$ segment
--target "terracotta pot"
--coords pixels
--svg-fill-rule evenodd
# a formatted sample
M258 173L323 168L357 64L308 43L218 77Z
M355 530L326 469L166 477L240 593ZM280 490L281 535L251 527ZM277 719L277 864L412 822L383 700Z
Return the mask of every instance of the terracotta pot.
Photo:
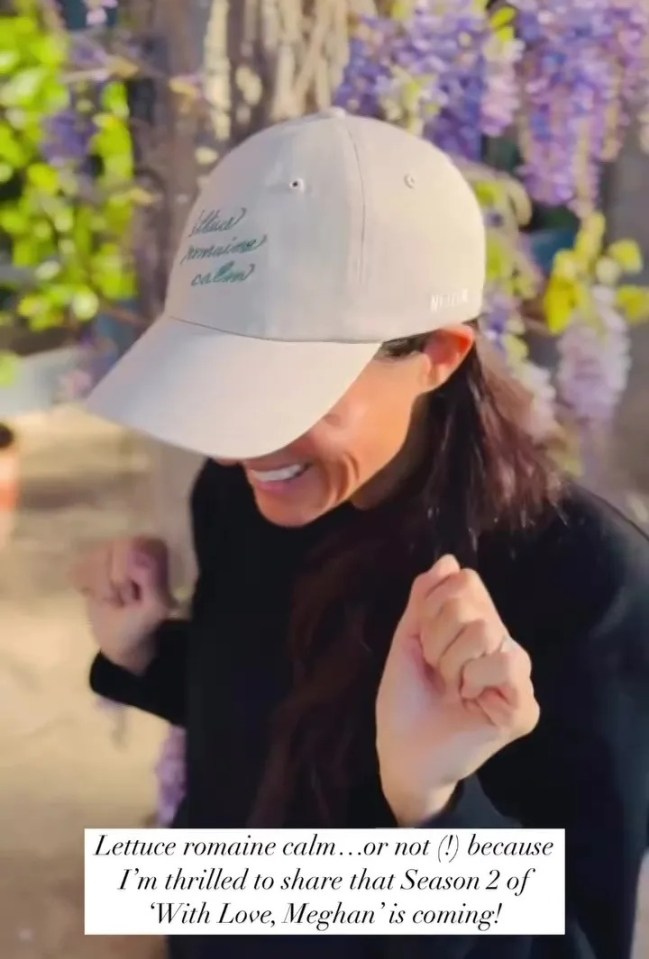
M4 546L10 538L14 528L17 508L19 499L19 463L18 444L14 433L5 424L0 424L0 547Z

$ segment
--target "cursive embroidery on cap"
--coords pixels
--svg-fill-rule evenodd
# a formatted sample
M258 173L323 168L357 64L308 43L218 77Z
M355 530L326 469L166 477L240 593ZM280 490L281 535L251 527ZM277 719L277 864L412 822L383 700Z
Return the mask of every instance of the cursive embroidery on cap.
M227 217L223 217L220 209L207 209L200 212L188 235L190 237L197 235L215 233L228 231L235 228L247 214L247 208L241 207L239 213L231 215Z
M255 269L255 264L249 264L247 268L243 269L238 269L235 261L231 261L208 273L195 275L191 282L191 286L205 285L215 283L240 283L244 282L251 276Z
M267 234L245 238L235 236L231 238L223 237L224 242L205 245L198 242L190 243L179 262L179 266L189 262L237 256L246 256L258 250L267 242ZM240 263L239 259L230 259L225 264L215 267L209 271L195 274L189 283L192 287L214 283L243 283L255 272L256 266L254 262ZM217 233L227 233L235 229L247 215L247 209L242 207L238 213L226 216L219 210L209 209L201 211L189 233L189 238Z
M231 241L225 244L221 245L200 246L191 244L180 261L181 264L193 260L200 260L253 252L263 246L267 240L267 235L265 234L261 237L253 238L242 240L235 238Z

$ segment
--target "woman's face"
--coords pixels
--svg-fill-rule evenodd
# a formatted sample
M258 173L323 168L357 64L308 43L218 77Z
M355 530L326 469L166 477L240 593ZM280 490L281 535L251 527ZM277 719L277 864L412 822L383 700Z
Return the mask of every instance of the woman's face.
M371 508L395 490L416 461L418 448L415 411L422 396L443 384L462 362L475 338L469 327L447 329L432 336L426 351L399 359L376 359L371 362L339 402L309 431L289 446L266 456L241 463L260 511L268 520L280 526L293 527L306 525L348 500L360 508Z

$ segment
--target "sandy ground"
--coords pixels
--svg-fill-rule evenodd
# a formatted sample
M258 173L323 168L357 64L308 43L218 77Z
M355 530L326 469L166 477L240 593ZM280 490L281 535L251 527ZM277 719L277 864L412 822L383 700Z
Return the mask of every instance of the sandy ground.
M140 450L120 433L68 410L23 421L25 481L24 502L13 544L0 555L0 954L5 959L152 959L161 955L161 946L145 939L84 939L82 932L82 827L143 825L155 805L153 766L164 725L134 712L119 718L100 709L85 680L93 649L79 602L66 585L71 559L87 541L147 526L149 492Z
M79 602L67 587L68 568L75 553L91 540L150 528L153 497L141 446L121 433L69 409L25 419L22 424L25 479L23 507L13 543L0 557L0 958L16 959L161 959L161 943L146 939L84 938L82 932L82 827L145 825L155 802L154 763L164 727L149 717L132 712L120 719L101 710L86 685L86 671L93 652ZM649 959L649 869L643 888L642 934L638 938L635 959Z

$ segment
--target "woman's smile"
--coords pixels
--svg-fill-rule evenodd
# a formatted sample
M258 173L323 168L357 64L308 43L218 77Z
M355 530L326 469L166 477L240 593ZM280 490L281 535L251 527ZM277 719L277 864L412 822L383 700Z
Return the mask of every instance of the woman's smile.
M275 495L282 495L291 494L296 491L300 481L310 469L312 464L308 463L293 463L273 469L262 470L245 467L246 476L254 489Z

